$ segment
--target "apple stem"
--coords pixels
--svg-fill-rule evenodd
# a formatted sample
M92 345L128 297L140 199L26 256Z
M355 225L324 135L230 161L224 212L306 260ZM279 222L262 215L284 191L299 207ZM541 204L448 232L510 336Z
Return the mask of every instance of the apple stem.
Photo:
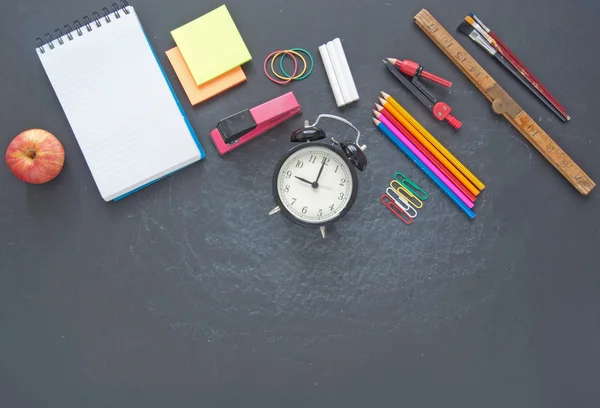
M36 155L36 153L34 149L30 149L30 157L33 159L35 159Z

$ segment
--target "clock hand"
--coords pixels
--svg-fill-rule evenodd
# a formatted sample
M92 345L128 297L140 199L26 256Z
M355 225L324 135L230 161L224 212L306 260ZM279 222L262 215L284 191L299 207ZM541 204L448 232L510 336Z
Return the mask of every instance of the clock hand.
M326 163L324 159L321 167L318 173L317 180L316 178L315 185L316 183L318 187L318 182L320 178Z
M318 187L318 183L316 182L311 182L303 178L296 176L294 176L294 177L303 182L309 184L314 188L316 188Z
M301 181L305 183L313 185L311 184L314 184L310 181L301 177L296 176L294 177Z

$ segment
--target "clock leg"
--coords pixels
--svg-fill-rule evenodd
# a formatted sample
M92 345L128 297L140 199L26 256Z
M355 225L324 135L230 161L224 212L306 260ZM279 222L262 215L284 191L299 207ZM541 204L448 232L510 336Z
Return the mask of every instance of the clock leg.
M269 215L272 215L278 213L280 211L280 207L278 206L276 207L269 212Z
M321 234L324 240L326 237L326 226L320 226L320 227Z

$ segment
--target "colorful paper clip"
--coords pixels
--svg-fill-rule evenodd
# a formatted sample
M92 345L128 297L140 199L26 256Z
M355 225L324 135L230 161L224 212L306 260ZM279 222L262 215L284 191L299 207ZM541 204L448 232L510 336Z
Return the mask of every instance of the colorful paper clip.
M409 178L400 172L395 172L394 179L401 183L404 187L408 189L416 196L421 200L424 201L428 198L428 194ZM421 193L421 195L418 194Z
M417 209L421 209L423 206L423 202L414 194L400 182L395 179L390 182L390 187L395 191L408 203ZM397 183L397 187L393 186Z
M413 207L406 201L404 199L397 191L390 187L386 188L386 194L396 202L396 203L407 215L413 219L417 217L417 210Z
M413 220L402 208L398 206L395 200L386 194L381 196L380 200L384 206L386 206L389 210L406 224L408 225L412 224ZM406 215L407 217L403 216Z

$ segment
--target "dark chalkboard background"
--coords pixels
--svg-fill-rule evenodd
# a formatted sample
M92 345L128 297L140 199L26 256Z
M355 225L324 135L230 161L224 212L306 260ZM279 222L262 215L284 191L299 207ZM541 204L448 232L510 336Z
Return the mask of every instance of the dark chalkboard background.
M0 18L1 64L0 145L5 147L18 132L31 127L47 128L64 142L67 159L63 174L45 186L26 186L0 164L0 407L309 407L495 407L530 408L597 407L600 402L600 269L598 262L600 219L598 192L582 198L504 119L495 116L483 96L411 21L424 6L452 32L469 10L481 16L569 109L573 123L562 124L474 43L457 33L459 41L596 181L600 181L597 26L600 8L597 1L453 1L231 0L227 4L255 60L244 67L249 82L192 109L163 53L174 45L169 31L222 4L218 1L131 1L208 154L206 159L118 203L102 202L64 115L34 51L33 38L106 5L92 0L19 1L3 3ZM267 212L275 205L271 192L272 167L289 147L288 133L321 113L340 113L363 130L370 166L359 178L359 196L351 212L322 241L317 230L303 229ZM391 92L487 185L476 206L477 218L471 222L371 124L370 110L380 90ZM304 114L221 159L207 137L219 119L277 96L292 89L304 108ZM446 98L464 124L460 133L432 120L431 115L388 74L380 59L389 56L418 61L431 71L455 82ZM316 47L341 36L362 99L340 112L336 107ZM401 169L431 194L414 224L408 227L393 218L378 201L390 177ZM271 83L262 75L262 58L276 48L305 47L315 54L315 72L306 80L284 88ZM332 134L345 128L330 125Z

